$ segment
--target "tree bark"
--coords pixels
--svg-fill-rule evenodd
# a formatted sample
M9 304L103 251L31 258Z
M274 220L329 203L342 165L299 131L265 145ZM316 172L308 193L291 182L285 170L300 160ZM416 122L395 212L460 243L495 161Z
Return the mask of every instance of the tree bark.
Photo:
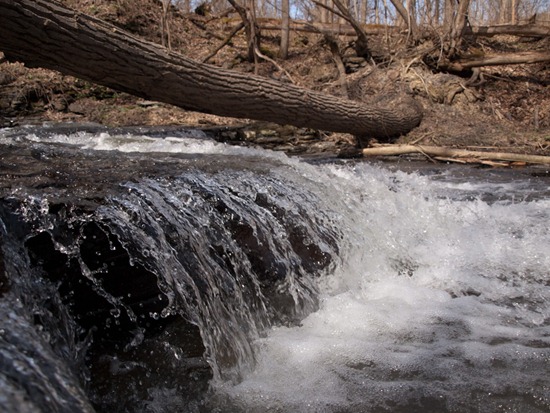
M404 21L408 28L410 35L414 41L416 40L418 35L418 28L416 22L412 17L410 13L403 5L400 0L390 0L393 5Z
M475 26L471 28L471 33L477 36L489 37L499 35L512 35L522 37L543 37L550 36L550 27L546 26L526 24L528 25L508 25L486 26Z
M412 98L404 98L391 105L368 106L364 104L334 97L262 77L226 70L191 60L152 43L141 40L103 21L69 9L53 1L41 0L0 0L0 48L10 60L19 60L32 67L42 67L55 70L148 99L161 101L194 111L241 118L248 118L317 129L380 138L387 138L407 133L421 122L422 111Z
M457 0L458 4L451 29L450 36L450 49L447 56L451 57L454 56L459 50L462 46L463 38L468 21L468 15L470 3L470 0Z
M340 0L332 0L334 4L338 9L346 21L352 26L355 31L357 35L357 41L356 39L355 50L358 57L363 57L368 60L371 56L368 44L368 37L366 33L358 22L354 19L349 10Z
M284 60L288 59L289 48L290 26L290 0L282 0L281 5L281 37L279 57Z
M522 64L530 64L550 61L550 52L518 52L516 53L498 55L487 55L471 57L463 57L440 66L449 70L460 71L477 67Z

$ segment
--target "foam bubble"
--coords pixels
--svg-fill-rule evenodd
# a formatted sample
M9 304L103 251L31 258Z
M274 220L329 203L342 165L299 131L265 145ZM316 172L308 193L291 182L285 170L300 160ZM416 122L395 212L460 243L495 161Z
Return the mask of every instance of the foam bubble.
M2 135L0 130L0 142L7 143L14 140L21 140L45 144L60 144L79 147L86 150L105 151L111 151L143 153L192 154L210 154L259 156L280 159L287 159L283 153L264 151L258 149L228 145L223 143L219 143L211 139L203 132L199 130L190 130L186 131L179 131L177 136L154 137L136 134L121 134L106 132L95 133L79 132L68 134L52 132L48 134L27 133L23 135L19 134L10 134Z
M548 278L550 234L548 201L488 203L479 199L447 198L448 187L434 183L427 177L360 165L353 168L331 167L342 191L332 196L344 198L350 214L343 222L350 237L344 242L343 263L334 274L321 281L324 294L319 311L310 315L298 327L273 329L267 337L256 343L259 355L257 368L239 385L224 385L218 390L243 410L292 412L345 411L494 411L498 408L522 411L548 411L550 407L550 319ZM470 191L472 186L464 185L462 190Z

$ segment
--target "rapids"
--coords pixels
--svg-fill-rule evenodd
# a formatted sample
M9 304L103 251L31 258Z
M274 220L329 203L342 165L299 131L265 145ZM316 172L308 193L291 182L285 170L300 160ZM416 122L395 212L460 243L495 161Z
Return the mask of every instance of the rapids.
M0 230L2 246L0 268L0 409L5 412L42 411L80 412L550 412L550 175L545 169L493 170L411 163L384 164L336 160L300 160L269 151L216 144L200 131L95 130L91 131L22 128L0 131Z

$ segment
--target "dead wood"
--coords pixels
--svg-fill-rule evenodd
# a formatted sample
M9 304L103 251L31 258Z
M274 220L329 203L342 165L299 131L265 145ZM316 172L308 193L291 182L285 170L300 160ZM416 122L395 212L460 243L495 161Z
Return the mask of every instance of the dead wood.
M350 24L334 23L304 22L306 21L292 21L290 24L290 30L298 32L315 33L320 31L330 33L334 35L354 37L357 36L357 33ZM362 24L361 27L364 32L368 35L382 35L386 34L388 30L395 30L396 28L392 26L377 24ZM269 19L269 22L265 22L259 19L259 26L261 30L280 30L280 25L275 23L274 19Z
M416 153L422 154L430 158L456 162L473 163L483 163L499 161L512 162L520 162L530 164L541 164L550 165L550 156L533 155L499 152L491 152L464 150L444 147L402 144L404 145L382 145L363 149L361 153L365 156L392 156Z
M334 61L338 70L339 74L338 82L342 91L342 95L349 99L349 93L346 78L346 71L345 66L343 62L342 57L338 43L334 37L329 33L324 33L324 38L329 47Z
M240 16L244 26L248 41L248 60L255 63L255 75L258 71L258 57L255 51L260 46L260 30L256 20L255 10L242 6L235 0L228 0Z
M422 109L413 99L405 96L393 105L389 103L371 105L339 98L263 77L224 69L194 61L160 46L135 37L104 21L67 8L59 3L46 0L0 0L0 48L10 61L21 61L30 67L41 67L55 70L147 99L175 105L187 110L239 118L247 118L316 129L385 139L407 133L419 124L422 118Z
M489 66L524 64L529 64L550 61L550 52L542 52L531 51L527 52L520 52L496 55L486 55L466 57L466 56L457 59L440 65L440 67L448 70L461 71L478 67Z
M330 32L322 30L314 26L309 27L312 31L323 35L323 38L326 44L328 45L332 55L333 60L338 70L339 74L338 82L339 82L343 97L344 96L349 98L349 92L347 83L346 78L346 71L339 45L337 40Z
M490 37L498 35L511 35L521 37L545 37L550 36L550 27L548 26L534 25L531 24L527 25L507 25L485 26L477 26L471 27L471 31L467 34L472 34L476 36Z

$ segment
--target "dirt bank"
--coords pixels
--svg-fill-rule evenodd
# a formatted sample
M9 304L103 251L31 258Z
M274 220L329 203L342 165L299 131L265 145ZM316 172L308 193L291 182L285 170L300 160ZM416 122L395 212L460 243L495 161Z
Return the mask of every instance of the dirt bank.
M389 59L398 39L371 37L376 61L367 62L354 56L349 37L340 37L339 42L346 71L347 90L352 99L370 102L405 93L413 95L425 109L424 119L420 126L397 141L405 143L416 143L550 155L550 64L505 66L483 69L483 79L471 85L466 77L436 72L409 51L400 52ZM243 119L231 119L185 111L169 105L147 101L51 71L40 69L27 69L16 63L2 62L0 66L0 126L48 122L90 122L111 126L150 125L180 125L217 128L220 139L236 144L253 145L294 153L352 150L355 144L354 136L270 125ZM288 74L297 85L337 95L343 94L337 67L323 37L319 34L294 32L292 36L289 60L277 62L287 73L268 61L261 61L257 68L246 60L246 43L243 35L237 36L211 59L209 63L247 73L255 70L267 77L288 81ZM223 18L193 14L185 15L174 12L171 19L173 49L201 61L220 45L238 21L230 15ZM159 25L161 9L151 0L151 7L120 9L109 3L70 0L64 2L114 23L146 39L160 43ZM496 37L485 41L482 47L497 51L511 48L515 50L536 49L548 46L544 39L519 40L509 37ZM276 60L279 39L277 31L263 30L262 53ZM230 130L218 129L224 126L235 128Z

